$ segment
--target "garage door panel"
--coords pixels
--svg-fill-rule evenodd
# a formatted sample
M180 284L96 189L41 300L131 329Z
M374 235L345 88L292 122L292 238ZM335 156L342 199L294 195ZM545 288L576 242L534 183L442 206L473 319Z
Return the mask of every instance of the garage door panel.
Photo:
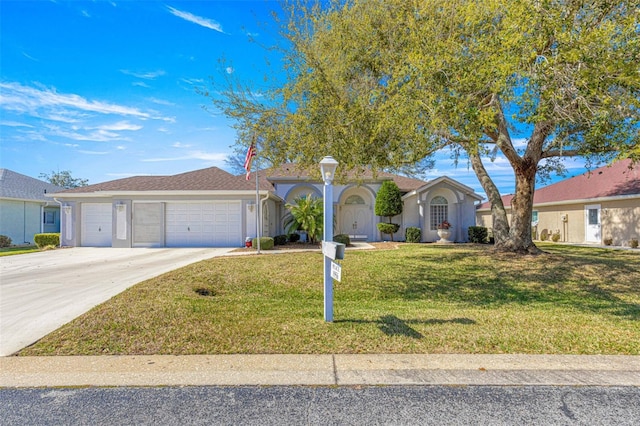
M81 240L81 245L89 247L110 247L112 244L112 203L82 203L81 208L82 233Z
M238 246L242 245L241 237L240 202L211 202L209 203L168 203L166 210L166 242L167 246L195 247L200 246L210 247L217 246ZM237 212L230 216L229 211Z

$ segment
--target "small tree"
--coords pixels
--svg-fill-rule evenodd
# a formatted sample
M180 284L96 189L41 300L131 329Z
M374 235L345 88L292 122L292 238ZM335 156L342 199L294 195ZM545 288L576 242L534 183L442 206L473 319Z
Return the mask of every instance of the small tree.
M381 233L389 233L393 242L393 234L399 229L399 225L391 222L393 216L401 214L403 210L403 204L400 190L395 182L389 180L383 182L381 187L376 197L375 206L375 214L379 216L388 217L388 223L379 223L377 226Z
M293 204L288 203L284 206L289 210L289 214L284 218L284 225L287 233L291 234L298 230L303 230L307 232L310 242L314 243L322 236L323 228L323 204L322 199L316 199L311 197L311 195L306 195L308 196L296 198Z

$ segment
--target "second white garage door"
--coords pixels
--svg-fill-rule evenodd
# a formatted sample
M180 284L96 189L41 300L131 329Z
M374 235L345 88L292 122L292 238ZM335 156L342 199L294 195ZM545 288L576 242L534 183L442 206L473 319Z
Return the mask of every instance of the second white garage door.
M186 203L166 203L166 226L165 243L167 247L234 247L242 245L241 221L241 202L232 202Z

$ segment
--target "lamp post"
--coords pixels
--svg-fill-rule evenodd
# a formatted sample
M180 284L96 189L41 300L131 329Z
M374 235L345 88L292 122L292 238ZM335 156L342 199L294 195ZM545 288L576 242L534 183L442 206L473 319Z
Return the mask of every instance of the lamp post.
M320 161L320 165L324 186L324 192L323 209L324 213L323 224L323 242L333 241L333 185L332 185L338 163L332 156L326 156ZM333 322L333 279L331 276L331 260L325 253L324 258L324 318L326 322Z

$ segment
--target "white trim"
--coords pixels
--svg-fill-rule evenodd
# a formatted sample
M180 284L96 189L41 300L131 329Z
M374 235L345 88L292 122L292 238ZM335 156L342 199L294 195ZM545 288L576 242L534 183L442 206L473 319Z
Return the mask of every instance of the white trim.
M563 205L580 204L601 202L616 201L638 198L640 199L640 194L631 194L629 195L625 195L605 197L593 198L571 200L550 202L542 203L534 203L532 207L541 207ZM491 211L491 207L478 209L475 211L477 212ZM507 206L505 204L505 210L511 209L511 205Z

